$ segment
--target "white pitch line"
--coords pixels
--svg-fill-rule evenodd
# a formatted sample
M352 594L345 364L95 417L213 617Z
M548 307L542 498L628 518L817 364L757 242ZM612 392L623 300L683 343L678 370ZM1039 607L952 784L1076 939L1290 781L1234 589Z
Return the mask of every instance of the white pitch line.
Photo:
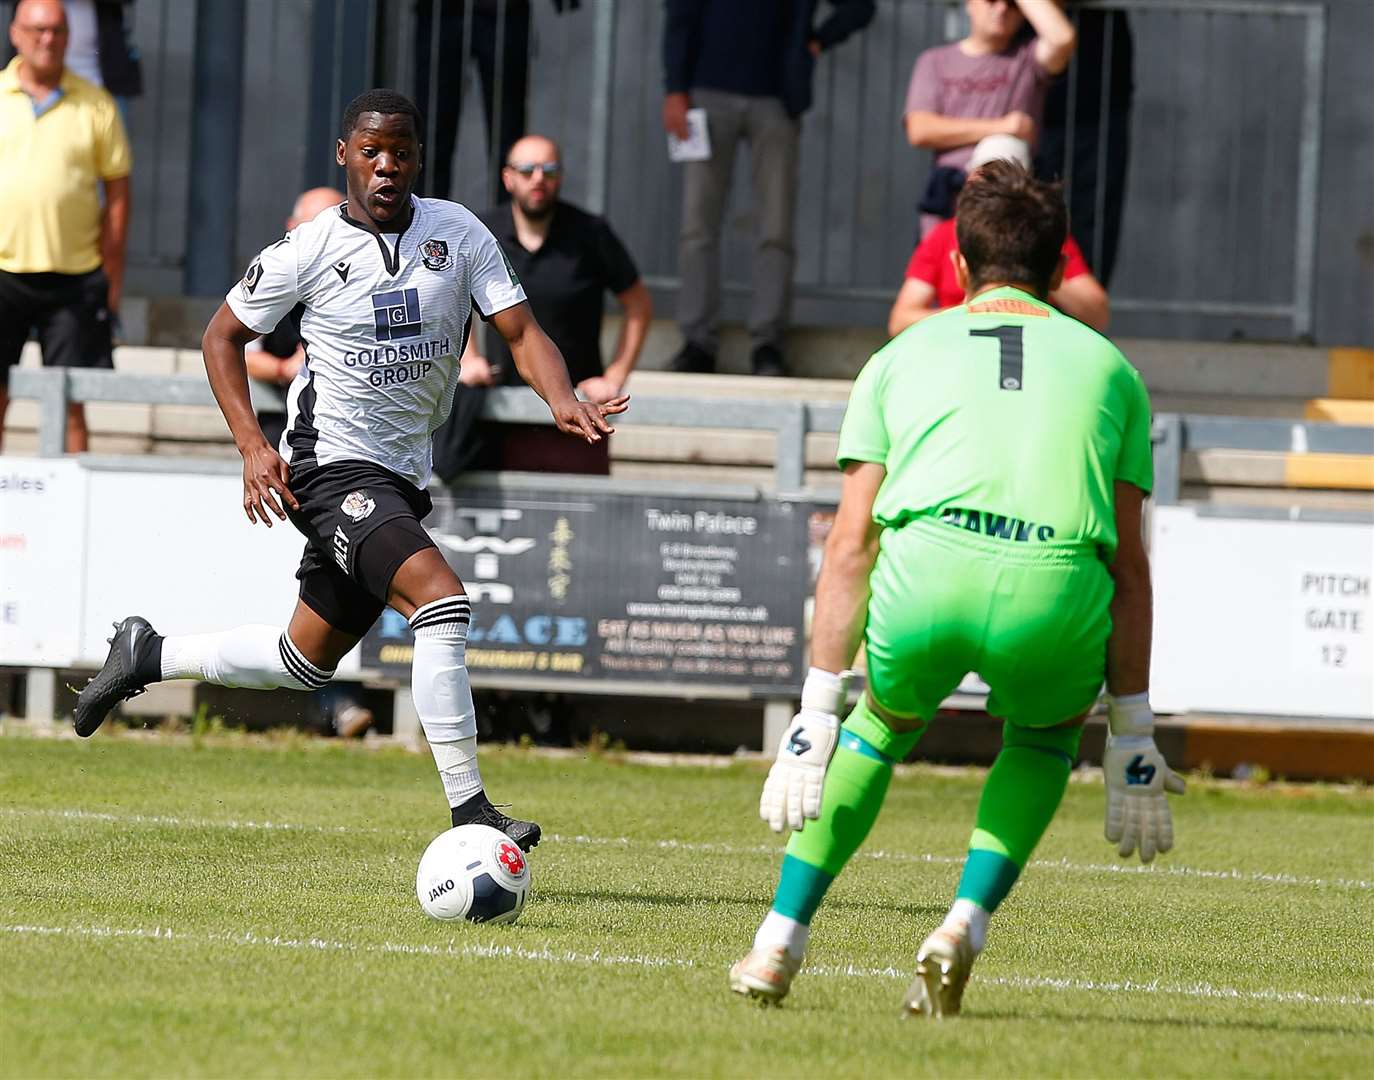
M556 950L546 944L540 948L476 943L439 945L390 942L372 944L311 937L289 937L249 933L182 932L169 927L125 928L94 926L58 926L0 925L0 932L14 935L75 937L258 947L306 951L388 955L398 954L445 958L501 959L590 966L710 970L716 962L686 958L594 951ZM1153 980L1147 982L1016 976L973 976L974 985L996 986L1010 989L1111 995L1133 994L1285 1004L1374 1008L1374 999L1351 995L1321 995L1278 989L1245 990L1202 982L1171 984ZM912 974L894 967L866 968L849 965L806 965L804 974L834 978L877 978L907 980Z
M1081 863L1060 859L1056 860L1033 860L1030 868L1087 874L1132 875L1192 878L1257 884L1365 890L1374 890L1374 881L1362 879L1324 878L1280 872L1201 868L1169 864L1145 865ZM268 821L186 818L164 815L118 814L85 810L0 807L0 814L183 828L218 828L235 830L292 831L348 835L388 833L395 836L394 831L368 827L334 826ZM739 856L760 855L777 856L782 853L781 844L738 845L727 843L683 841L668 839L545 834L543 841L583 846L637 848ZM855 858L927 865L963 865L964 856L877 850L861 850Z
M1374 889L1374 881L1341 878L1329 879L1278 872L1259 872L1234 869L1217 870L1171 865L1129 865L1078 863L1065 859L1032 861L1030 867L1080 873L1174 876L1268 884L1361 889ZM691 842L668 839L607 838L578 835L547 834L546 840L572 844L615 847L650 847L662 850L678 850L729 855L782 854L781 845L737 845L708 842ZM855 858L904 863L943 865L963 865L965 856L896 852L878 849L858 851Z

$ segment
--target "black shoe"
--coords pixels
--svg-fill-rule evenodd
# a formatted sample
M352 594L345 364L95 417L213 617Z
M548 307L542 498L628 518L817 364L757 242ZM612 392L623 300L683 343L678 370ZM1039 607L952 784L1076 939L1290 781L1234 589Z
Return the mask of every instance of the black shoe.
M147 683L157 679L145 678L151 658L150 650L157 649L159 667L161 640L145 618L132 616L114 624L115 632L109 642L111 647L104 665L79 693L74 718L75 732L82 737L89 737L99 728L116 704L144 692Z
M753 350L751 358L752 370L755 375L764 376L784 376L788 374L781 351L775 346L771 344L763 344Z
M504 833L525 852L537 845L541 837L541 827L536 823L514 819L504 814L491 803L483 791L451 810L452 827L475 823L489 826Z
M691 342L686 342L670 362L671 370L684 373L714 373L716 368L716 358L715 354Z

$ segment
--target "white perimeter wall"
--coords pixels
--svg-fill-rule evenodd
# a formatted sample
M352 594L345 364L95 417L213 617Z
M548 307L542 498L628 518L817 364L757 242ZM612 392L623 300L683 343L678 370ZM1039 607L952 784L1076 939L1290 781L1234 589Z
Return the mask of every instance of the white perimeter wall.
M241 507L241 481L237 473L145 472L87 468L76 459L0 458L0 666L99 666L112 621L130 614L144 614L161 632L200 633L249 622L284 626L295 603L301 536L286 522L269 529L248 523ZM1152 698L1158 712L1215 711L1266 715L1374 719L1374 526L1206 517L1187 507L1156 507L1153 514L1151 546L1156 598ZM341 675L358 672L356 652L341 664Z

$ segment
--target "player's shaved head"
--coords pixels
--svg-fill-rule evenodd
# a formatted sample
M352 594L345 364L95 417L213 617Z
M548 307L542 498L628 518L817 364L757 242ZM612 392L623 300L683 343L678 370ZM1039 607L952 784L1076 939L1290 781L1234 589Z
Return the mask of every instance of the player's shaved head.
M411 194L421 167L422 145L420 140L421 116L413 102L403 94L391 89L371 89L352 100L344 111L341 136L336 145L336 163L345 168L348 196L348 216L357 222L369 219L374 227L390 231L402 230L408 226L412 211Z
M353 99L345 109L341 126L341 138L346 141L358 125L359 119L367 113L377 113L381 115L402 115L410 117L414 125L415 135L418 140L424 125L419 109L410 98L396 90L381 88L375 88L364 92Z
M982 165L961 190L956 209L956 230L959 251L968 266L970 296L981 286L993 283L1028 284L1038 295L1047 295L1059 264L1061 252L1067 234L1068 216L1060 185L1038 181L1020 165L1006 160L995 160Z
M331 209L345 201L346 197L343 193L329 187L316 187L308 190L300 195L295 202L288 224L289 229L312 220L326 210Z

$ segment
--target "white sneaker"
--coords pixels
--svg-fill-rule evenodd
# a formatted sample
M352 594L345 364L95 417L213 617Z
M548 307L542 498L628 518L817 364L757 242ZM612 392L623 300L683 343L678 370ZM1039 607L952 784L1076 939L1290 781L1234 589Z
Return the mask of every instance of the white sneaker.
M963 995L976 956L969 941L967 926L950 927L942 925L926 938L917 953L917 973L903 1000L903 1016L926 1016L936 1019L959 1014Z
M803 963L800 958L795 958L782 946L763 949L753 949L743 958L732 966L729 973L729 984L732 991L769 1004L779 1003L789 992L791 983Z

